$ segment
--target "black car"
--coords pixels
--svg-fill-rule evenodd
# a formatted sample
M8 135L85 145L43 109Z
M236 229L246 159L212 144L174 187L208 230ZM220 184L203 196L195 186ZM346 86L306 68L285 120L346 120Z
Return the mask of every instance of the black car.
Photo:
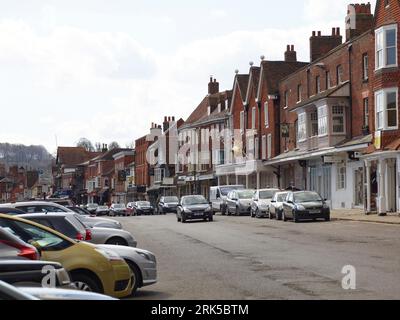
M213 212L210 203L201 195L193 195L191 196L186 196L182 197L178 206L177 213L177 221L184 223L188 220L196 220L213 221Z
M178 197L174 196L164 196L166 197L161 197L161 198L158 204L158 210L159 214L173 213L177 213L177 209L179 202L179 201Z
M298 222L301 220L312 220L323 219L329 222L330 218L330 209L326 202L318 193L310 191L299 191L297 192L289 192L283 205L282 218L284 222L291 218L294 222Z
M44 283L49 286L53 285L57 287L73 288L70 279L68 272L64 269L60 263L44 261L22 260L0 260L0 280L13 285L24 286L43 286ZM55 279L51 279L52 272Z
M154 215L155 211L153 206L152 206L150 202L146 201L139 201L135 203L134 207L133 214L138 216L143 215Z

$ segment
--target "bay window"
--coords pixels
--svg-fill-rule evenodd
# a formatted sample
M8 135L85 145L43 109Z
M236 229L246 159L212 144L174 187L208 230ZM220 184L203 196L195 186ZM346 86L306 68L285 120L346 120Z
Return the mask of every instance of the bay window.
M324 136L328 134L328 120L327 122L328 113L327 106L323 106L318 108L318 135L320 136Z
M333 106L332 109L332 129L333 133L345 133L345 116L344 107L342 106Z
M380 28L375 31L375 37L376 41L375 45L376 59L376 70L383 68L389 67L393 67L397 66L397 25L391 25L389 26L385 26Z
M375 98L376 120L376 126L377 130L392 130L398 128L398 88L390 88L381 90L375 93Z
M306 113L302 113L298 115L298 141L301 142L306 140L307 138L307 117Z
M318 136L318 111L316 110L310 113L310 137L313 137Z

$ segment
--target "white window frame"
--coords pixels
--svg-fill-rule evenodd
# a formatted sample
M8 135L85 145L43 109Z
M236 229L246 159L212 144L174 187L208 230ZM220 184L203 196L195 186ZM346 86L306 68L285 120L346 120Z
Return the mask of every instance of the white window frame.
M285 104L284 109L287 109L289 105L289 92L287 89L284 93L284 100L285 98L284 102Z
M393 25L384 26L376 30L375 31L375 70L379 70L385 68L398 67L398 51L397 53L398 31L397 24L391 24ZM387 64L387 52L388 48L386 45L386 36L387 32L395 29L395 50L396 54L395 56L396 60L394 64ZM382 51L382 65L378 65L379 59L379 52ZM380 39L383 43L377 43Z
M307 126L307 113L305 112L298 114L298 142L303 142L307 140L308 133Z
M376 130L379 131L396 130L399 128L398 109L398 88L386 88L375 92L375 122ZM396 121L396 126L388 127L388 119L387 112L388 114L387 103L387 95L390 93L396 93L396 116L397 114ZM378 102L378 97L381 96L382 106ZM381 119L382 121L382 125L379 124L380 113L382 113Z
M298 103L302 101L302 84L299 84L297 88L297 101Z
M267 137L267 159L271 159L272 155L272 134L268 134Z
M363 66L363 71L362 69L363 75L363 80L366 81L369 79L369 56L366 52L362 57L363 61L362 60Z
M244 111L241 111L240 114L240 130L242 134L244 131Z
M252 110L252 129L256 129L256 107L253 107Z
M328 107L329 106L325 105L318 108L318 136L320 137L327 136L328 134Z
M331 128L332 132L332 135L338 135L345 134L346 132L346 111L344 106L332 106L331 112L332 114L332 124ZM333 118L335 117L342 118L343 122L343 131L339 132L340 131L336 132L334 130L334 123ZM336 108L340 108L342 109L342 113L334 113L334 109Z
M347 168L345 164L338 164L337 167L337 173L336 177L337 181L336 186L337 190L342 190L346 189L347 181L346 182L347 176Z
M267 159L267 139L266 135L263 135L262 138L262 158L263 160Z
M269 106L268 102L265 102L264 107L264 119L265 127L268 128L269 128Z

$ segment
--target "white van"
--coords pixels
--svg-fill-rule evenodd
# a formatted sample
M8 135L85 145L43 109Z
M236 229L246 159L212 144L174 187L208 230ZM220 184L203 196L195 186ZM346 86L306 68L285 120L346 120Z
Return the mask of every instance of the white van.
M242 185L227 185L223 186L219 186L211 187L210 190L210 197L209 201L210 201L212 205L212 209L214 213L219 212L221 212L223 216L224 215L226 214L226 201L228 193L234 190L241 190L246 188Z

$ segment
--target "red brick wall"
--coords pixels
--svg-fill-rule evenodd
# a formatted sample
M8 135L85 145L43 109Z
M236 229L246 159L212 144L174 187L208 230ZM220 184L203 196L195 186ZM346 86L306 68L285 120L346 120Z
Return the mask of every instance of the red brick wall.
M136 140L135 145L135 173L136 185L141 185L150 186L149 165L147 161L146 156L147 150L150 144L147 140L146 142L146 136Z

